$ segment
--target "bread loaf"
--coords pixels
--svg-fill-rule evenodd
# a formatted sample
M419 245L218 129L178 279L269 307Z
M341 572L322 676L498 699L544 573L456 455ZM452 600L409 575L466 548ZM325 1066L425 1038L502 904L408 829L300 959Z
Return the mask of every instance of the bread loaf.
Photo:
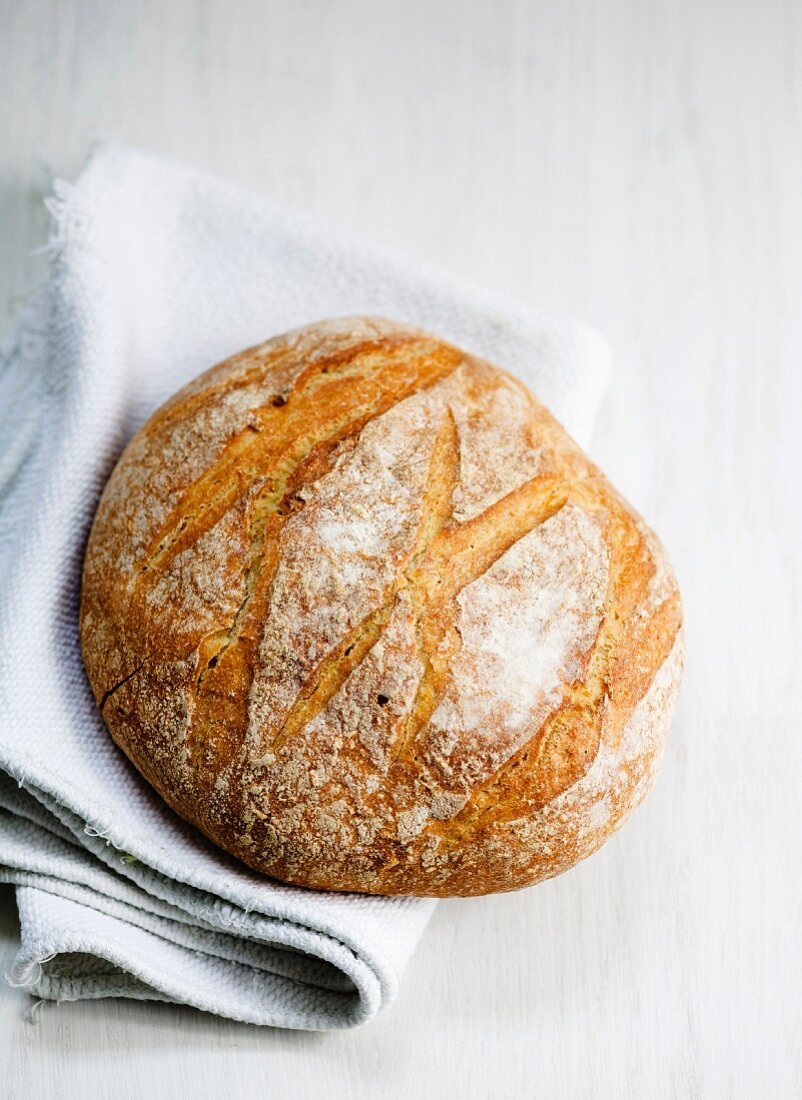
M308 887L385 894L468 895L515 889L560 873L599 847L649 791L661 756L682 664L681 607L674 577L656 537L539 402L514 377L423 332L385 320L353 319L318 323L238 354L190 383L153 415L125 449L100 499L85 557L80 634L89 681L112 737L172 808L224 849L260 872Z

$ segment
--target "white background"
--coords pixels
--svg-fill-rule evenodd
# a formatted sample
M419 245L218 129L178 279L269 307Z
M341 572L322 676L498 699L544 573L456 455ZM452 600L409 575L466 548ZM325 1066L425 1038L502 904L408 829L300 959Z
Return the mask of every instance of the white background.
M560 879L521 894L441 904L394 1005L362 1032L321 1036L259 1030L172 1006L119 1002L42 1005L31 1022L28 995L0 987L0 1088L14 1097L413 1097L789 1097L802 1095L802 827L802 678L799 674L802 502L802 7L793 0L609 0L444 0L68 2L0 0L0 330L41 275L46 175L37 152L61 175L74 174L89 140L104 135L174 154L332 223L447 267L538 309L580 317L598 327L614 346L616 369L592 453L664 537L680 573L688 625L688 668L672 740L657 790L627 828L597 856ZM0 891L0 967L7 968L18 934L12 891Z

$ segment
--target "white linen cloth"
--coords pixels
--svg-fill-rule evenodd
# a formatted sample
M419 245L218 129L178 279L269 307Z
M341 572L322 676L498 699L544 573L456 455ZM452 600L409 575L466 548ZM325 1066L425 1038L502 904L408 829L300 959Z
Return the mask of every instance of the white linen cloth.
M240 349L307 322L338 315L378 314L420 325L519 374L579 439L586 440L606 376L606 350L598 336L574 324L549 322L451 278L309 224L210 176L140 150L104 144L95 146L75 184L56 183L51 200L50 277L28 307L0 360L0 879L16 884L22 944L8 979L40 997L61 1000L122 995L187 1003L237 1020L303 1029L344 1028L368 1021L390 1000L435 904L430 900L326 894L283 885L242 867L172 813L126 761L105 730L83 672L76 628L83 546L101 488L126 440L152 409L197 372Z

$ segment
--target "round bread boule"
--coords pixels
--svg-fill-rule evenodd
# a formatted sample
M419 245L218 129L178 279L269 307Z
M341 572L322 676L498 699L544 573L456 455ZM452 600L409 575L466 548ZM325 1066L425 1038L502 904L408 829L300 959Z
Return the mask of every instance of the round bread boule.
M423 332L381 319L347 319L314 324L237 355L191 382L154 414L127 446L102 494L85 554L80 627L85 666L111 736L172 808L223 848L262 873L308 887L383 894L470 895L516 889L560 873L598 848L650 790L661 755L682 665L681 606L673 573L655 536L540 403L514 377Z

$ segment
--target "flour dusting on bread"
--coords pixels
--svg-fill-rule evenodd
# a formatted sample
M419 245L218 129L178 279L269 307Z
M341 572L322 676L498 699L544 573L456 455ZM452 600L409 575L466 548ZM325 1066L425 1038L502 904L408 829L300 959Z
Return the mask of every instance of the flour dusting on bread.
M654 780L683 664L681 608L674 575L657 538L525 387L502 371L418 330L388 321L355 318L310 325L241 353L196 379L162 407L129 444L103 493L87 550L81 612L82 647L90 680L113 738L173 807L226 849L260 871L304 886L375 893L472 894L519 888L555 874L594 851L642 799Z

